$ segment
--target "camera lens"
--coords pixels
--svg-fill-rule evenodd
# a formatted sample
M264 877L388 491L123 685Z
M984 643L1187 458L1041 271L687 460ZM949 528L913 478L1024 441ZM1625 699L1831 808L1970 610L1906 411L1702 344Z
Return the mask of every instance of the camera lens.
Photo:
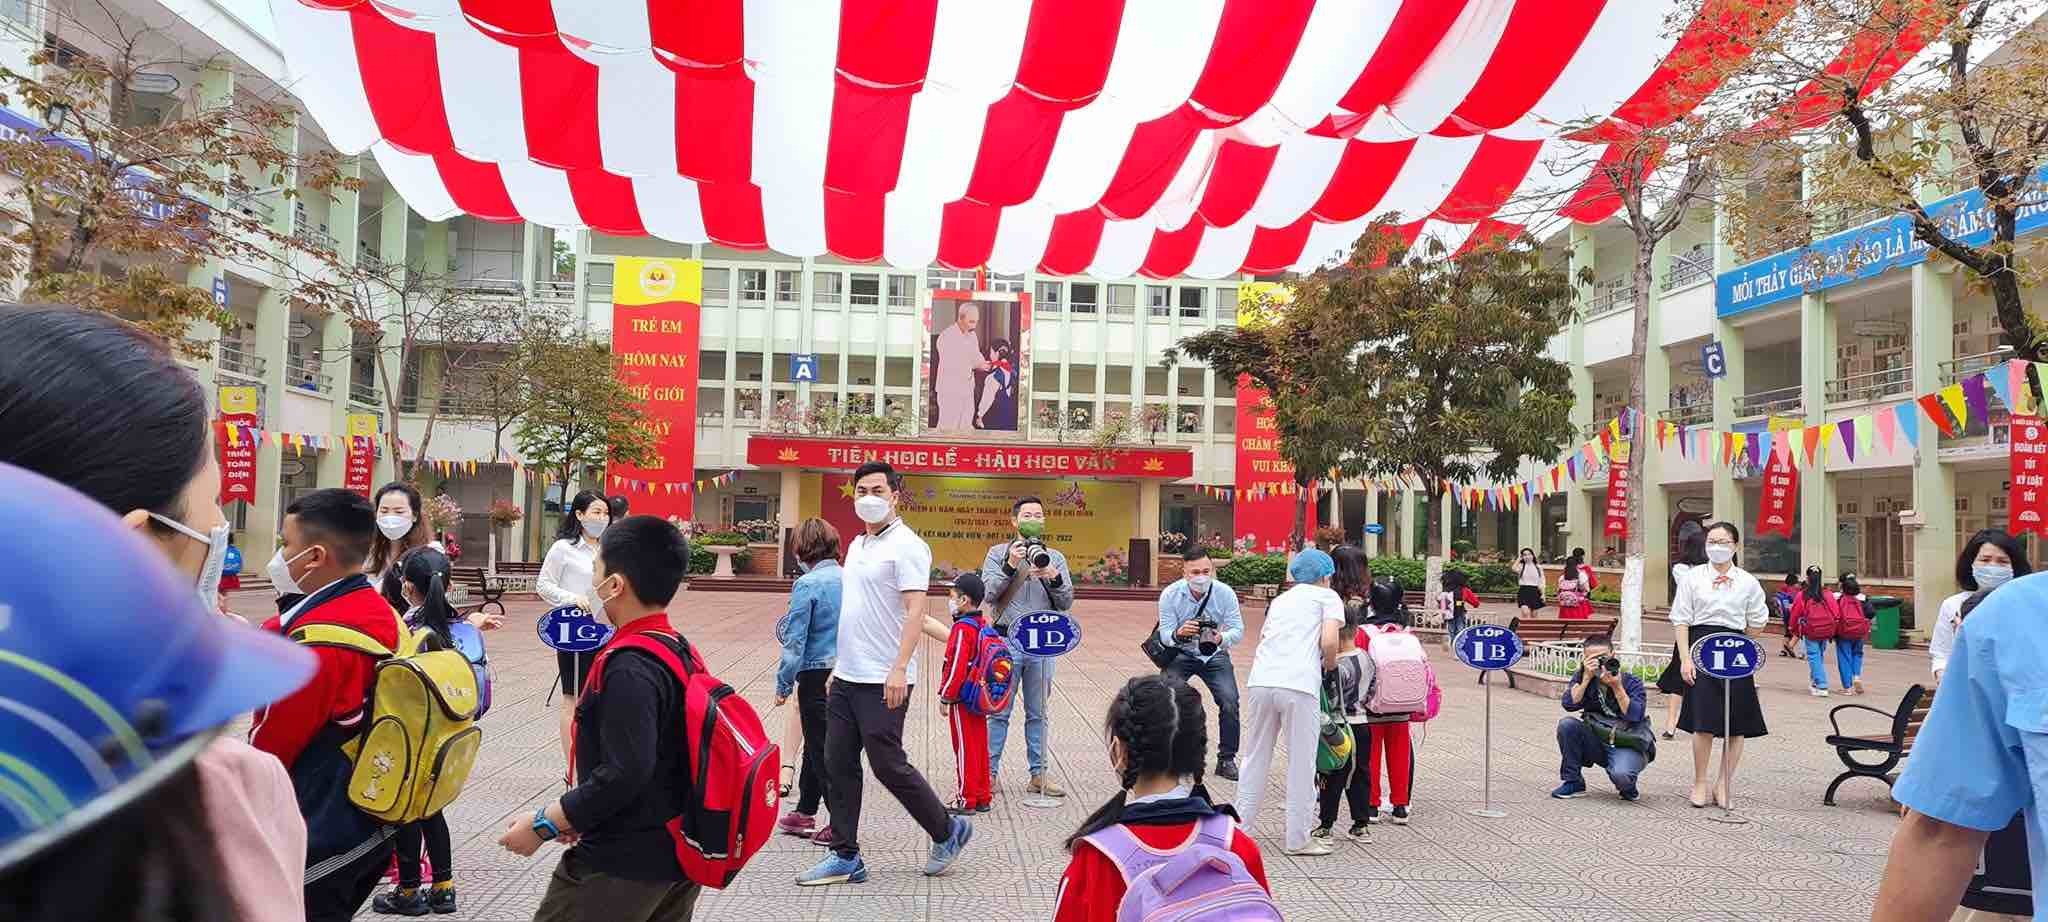
M1040 568L1046 568L1052 566L1052 559L1050 554L1042 547L1037 547L1032 549L1030 557L1033 566Z
M1603 660L1603 666L1606 671L1611 674L1617 674L1620 672L1621 664L1620 660L1616 657L1609 656Z

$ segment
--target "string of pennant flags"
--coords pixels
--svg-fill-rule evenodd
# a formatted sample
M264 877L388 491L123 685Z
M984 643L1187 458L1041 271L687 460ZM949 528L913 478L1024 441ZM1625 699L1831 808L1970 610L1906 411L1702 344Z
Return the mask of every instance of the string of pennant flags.
M1771 457L1796 468L1825 469L1835 448L1849 464L1881 447L1889 454L1902 442L1914 450L1920 446L1923 418L1943 436L1954 437L1973 421L1990 419L1992 397L2018 417L2040 412L2044 384L2041 364L2014 358L1938 389L1871 412L1814 425L1799 425L1759 432L1720 431L1707 426L1687 426L1660 419L1653 422L1650 432L1659 451L1675 446L1682 455L1718 466L1741 466L1760 471ZM1615 448L1642 418L1639 410L1625 408L1567 455L1530 477L1509 485L1443 483L1463 508L1509 510L1565 490L1602 462L1614 459Z
M694 495L736 482L740 471L734 470L713 477L688 481L655 481L611 475L609 479L615 488L654 495Z
M305 450L328 451L346 446L351 439L364 439L373 450L380 439L374 436L350 436L316 433L297 433L269 430L242 422L218 421L217 425L224 431L226 443L232 447L259 443L266 440L280 449L290 449L296 457L302 457ZM552 473L544 469L529 469L517 455L501 450L494 460L428 458L420 461L445 479L459 474L476 475L484 463L508 463L516 472L531 473L552 481ZM415 450L412 444L400 437L399 444L401 453L410 454Z

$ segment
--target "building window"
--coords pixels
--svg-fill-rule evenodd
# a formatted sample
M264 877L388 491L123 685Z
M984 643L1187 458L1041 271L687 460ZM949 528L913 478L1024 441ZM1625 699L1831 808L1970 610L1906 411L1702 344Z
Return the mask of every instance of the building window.
M1077 282L1069 284L1069 292L1071 300L1072 312L1079 314L1097 314L1099 302L1098 284Z
M1061 309L1061 284L1057 282L1038 282L1035 286L1035 306L1039 311L1047 313L1059 313Z
M857 307L874 308L880 305L880 275L869 273L858 273L851 276L850 303Z
M1236 320L1236 312L1238 297L1236 289L1219 287L1214 289L1215 297L1215 315L1218 323L1228 325L1234 325Z
M704 304L726 304L730 297L730 270L723 268L707 268L703 271L704 297Z
M986 277L989 290L1007 292L1023 292L1025 287L1025 276L1021 273L1013 274L991 273Z
M1177 414L1176 433L1181 434L1199 434L1201 430L1202 412L1199 407L1182 407Z
M1107 286L1108 300L1107 314L1115 316L1132 316L1135 312L1136 286L1127 284L1112 284Z
M1204 315L1204 300L1205 288L1183 287L1179 289L1180 316L1184 318L1201 319Z
M1148 316L1157 317L1169 317L1171 312L1171 289L1167 286L1149 285L1145 287Z
M800 276L797 271L789 270L776 270L775 275L775 299L777 303L796 303L801 300L800 287Z
M738 269L737 273L739 288L739 299L743 302L757 303L765 302L767 295L767 271L760 269Z
M889 275L888 280L888 306L892 311L907 312L916 305L915 287L916 281L915 276L905 275Z
M844 275L834 272L813 272L813 299L816 304L837 304L842 303L844 287Z

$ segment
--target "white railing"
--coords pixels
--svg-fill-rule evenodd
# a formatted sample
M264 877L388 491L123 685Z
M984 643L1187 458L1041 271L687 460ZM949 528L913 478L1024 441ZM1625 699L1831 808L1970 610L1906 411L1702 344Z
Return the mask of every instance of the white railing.
M241 376L259 380L265 375L266 363L264 358L251 354L224 341L219 346L219 367L221 371Z
M533 295L536 299L551 301L569 301L574 299L574 281L560 281L548 280L533 282Z
M1830 403L1869 400L1911 392L1911 366L1902 367L1844 376L1827 382L1827 398Z
M1576 641L1539 641L1529 645L1517 669L1556 677L1562 681L1584 662L1583 643ZM1654 683L1669 662L1672 652L1672 644L1645 643L1637 650L1616 649L1612 654L1621 661L1623 671L1635 675L1647 684Z
M1955 383L1968 376L1985 371L2013 357L2013 350L2008 346L2003 346L1998 349L1988 352L1956 357L1957 358L1940 363L1943 381L1950 383Z
M1797 411L1803 407L1801 388L1797 385L1742 395L1737 398L1735 408L1737 417L1781 415L1791 411Z
M1677 425L1689 426L1705 423L1712 419L1713 409L1710 403L1702 402L1697 404L1670 407L1659 413L1660 418Z
M1710 280L1713 274L1714 257L1711 251L1697 251L1673 257L1667 274L1661 286L1664 293L1691 287Z
M1635 299L1635 289L1633 284L1615 283L1603 287L1592 295L1587 304L1587 315L1589 319L1615 314L1633 307Z
M352 378L349 389L349 397L352 402L368 406L381 406L375 383L371 381Z

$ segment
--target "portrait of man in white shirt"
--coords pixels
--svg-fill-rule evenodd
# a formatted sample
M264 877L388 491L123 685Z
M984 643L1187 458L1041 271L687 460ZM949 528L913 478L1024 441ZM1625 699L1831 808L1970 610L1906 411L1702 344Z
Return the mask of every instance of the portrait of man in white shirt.
M936 410L935 429L944 432L968 432L974 430L975 392L978 374L988 371L991 366L989 357L983 349L979 330L981 308L975 301L956 302L954 320L933 336L933 399Z

